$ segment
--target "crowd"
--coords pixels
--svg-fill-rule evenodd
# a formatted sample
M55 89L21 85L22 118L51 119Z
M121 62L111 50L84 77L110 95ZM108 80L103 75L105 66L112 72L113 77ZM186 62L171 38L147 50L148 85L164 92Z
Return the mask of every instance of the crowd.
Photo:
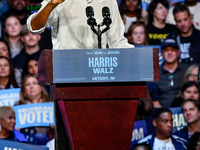
M147 150L152 149L157 150L161 149L174 150L182 149L195 150L199 147L200 133L200 95L198 79L198 74L200 58L200 19L198 11L200 4L197 0L186 0L177 4L167 0L151 0L146 11L142 6L141 0L118 0L119 11L125 27L124 36L126 37L129 44L137 46L160 46L163 62L159 68L159 82L147 82L147 98L140 99L136 116L136 121L141 120L152 114L152 123L155 128L155 133L147 136L132 147L132 150ZM21 88L20 99L15 105L23 105L33 103L37 103L50 102L48 88L38 84L38 69L37 65L41 51L45 49L52 49L51 32L51 28L46 28L43 33L32 33L27 28L26 22L31 13L27 8L33 2L39 3L43 0L36 1L32 0L9 0L0 2L0 8L5 8L0 10L0 90L6 89ZM18 130L15 129L15 113L12 107L4 106L0 108L0 139L4 139L29 143L39 145L49 145L48 141L54 141L52 133L53 127L34 127ZM184 118L187 123L187 126L173 134L173 122L172 113L169 107L180 107L182 111Z

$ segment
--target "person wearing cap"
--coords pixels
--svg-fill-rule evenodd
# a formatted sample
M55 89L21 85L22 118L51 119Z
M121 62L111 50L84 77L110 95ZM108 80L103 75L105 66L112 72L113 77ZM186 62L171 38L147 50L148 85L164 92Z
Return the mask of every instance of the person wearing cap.
M189 65L185 63L182 63L178 62L178 59L180 52L177 42L173 39L165 39L161 44L161 53L164 61L163 62L159 69L159 81L148 84L149 91L151 95L154 94L154 96L152 96L153 104L154 102L154 107L162 107L160 106L170 107L173 100L178 93L180 89L181 85L181 80L183 76L185 71L188 67ZM154 92L154 93L152 92L153 90ZM150 88L153 87L155 88Z
M41 35L40 34L36 34L30 33L30 31L26 28L28 27L24 26L23 27L21 34L21 40L24 44L24 48L22 49L20 53L13 58L13 63L15 66L15 67L23 69L23 68L25 64L25 63L29 57L37 57L39 59L40 54L42 50L41 48L40 50L39 42L41 38Z
M173 10L174 20L175 18L177 30L171 33L167 38L172 38L176 40L179 46L180 52L180 56L179 60L190 64L195 64L193 63L199 64L200 62L200 31L196 29L193 25L193 21L192 20L193 17L188 8L186 5L181 3L181 4L175 6Z

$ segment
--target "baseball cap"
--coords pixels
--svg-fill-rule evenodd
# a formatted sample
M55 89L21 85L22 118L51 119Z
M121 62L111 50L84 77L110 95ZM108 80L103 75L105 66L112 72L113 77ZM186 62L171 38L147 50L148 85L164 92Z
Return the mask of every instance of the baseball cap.
M171 39L167 38L169 39L165 39L161 44L161 49L165 49L163 48L170 46L176 49L179 49L179 47L176 41L177 40Z

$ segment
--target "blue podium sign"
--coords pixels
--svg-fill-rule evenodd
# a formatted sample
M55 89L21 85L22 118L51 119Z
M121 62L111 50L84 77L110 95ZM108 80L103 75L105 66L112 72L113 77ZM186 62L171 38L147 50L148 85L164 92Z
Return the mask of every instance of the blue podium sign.
M153 66L153 48L133 48L131 49L89 49L79 50L81 49L73 50L53 50L53 83L73 83L96 82L114 82L149 81L154 81Z

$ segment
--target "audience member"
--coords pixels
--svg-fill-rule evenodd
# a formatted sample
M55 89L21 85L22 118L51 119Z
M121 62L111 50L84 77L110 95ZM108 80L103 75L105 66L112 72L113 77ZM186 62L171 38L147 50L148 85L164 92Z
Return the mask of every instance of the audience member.
M149 135L139 141L138 143L142 143L144 142L148 144L150 144L151 148L155 150L160 150L164 149L168 150L182 150L186 149L186 140L174 135L172 135L173 127L173 122L172 113L167 107L163 107L161 108L155 109L154 113L153 111L152 120L153 125L155 128L155 134Z
M145 98L140 98L139 101L136 114L135 117L135 121L144 119L148 116L152 114L153 110L154 109L152 100L148 90L147 88L147 97Z
M20 33L22 29L22 26L19 19L17 17L13 16L8 16L5 20L5 22L3 22L4 36L5 40L9 43L9 45L11 52L11 57L13 58L18 54L19 54L20 51L23 47L23 45L20 38Z
M5 56L3 57L11 58L11 54L9 45L4 39L0 38L0 56Z
M20 99L17 103L17 105L24 104L34 103L49 102L50 100L49 96L45 89L42 85L38 85L38 80L36 75L34 74L29 74L25 76L22 82L20 94Z
M190 99L198 100L199 102L199 94L200 96L199 85L195 82L193 81L189 81L184 84L183 85L181 88L181 95L180 95L173 100L171 106L172 107L180 107L182 102L185 100Z
M181 87L181 80L185 71L189 65L188 64L180 63L179 64L178 59L180 52L180 51L176 42L174 39L165 39L163 43L162 41L161 47L161 51L164 61L162 65L160 66L159 71L159 75L160 79L158 82L150 84L147 85L150 86L151 92L150 90L149 92L152 97L152 98L154 105L154 107L162 107L160 106L170 107L173 100L177 95ZM153 89L155 93L152 94ZM154 94L155 95L157 95L154 97L152 96ZM154 89L151 88L154 86Z
M14 69L11 62L7 57L1 56L0 57L0 89L4 89L17 88L19 87L17 83L15 78L15 74Z
M143 22L134 22L130 27L127 34L128 43L136 45L148 45L148 33Z
M23 134L19 132L19 131L15 129L15 123L16 125L15 118L15 113L13 108L9 106L1 106L0 109L0 139L3 140L8 140L22 142L26 142L28 141Z
M0 20L5 20L6 17L10 15L13 15L17 17L20 21L22 25L26 25L27 18L31 15L29 14L31 14L29 10L27 10L28 7L30 3L30 0L9 0L9 11L8 11L2 15L2 19ZM51 34L51 30L49 29L45 29L45 30L41 35L41 39L39 43L41 48L44 49L52 49Z
M199 65L197 64L193 64L189 66L187 70L186 69L184 76L183 74L182 86L185 82L189 81L193 81L197 82L198 78Z
M22 24L26 24L26 21L29 15L30 15L28 10L27 9L28 4L29 6L29 1L31 0L10 0L8 1L9 9L6 13L4 13L2 17L3 17L3 20L5 16L6 17L10 15L13 15L20 19L20 20Z
M23 70L22 78L28 74L34 74L38 76L38 57L30 56L32 57L29 57L25 63Z
M152 150L151 146L149 144L143 143L138 143L134 145L131 149L132 150Z
M28 104L32 103L36 103L49 102L50 100L49 96L45 89L42 85L38 85L38 80L36 75L32 74L29 74L25 76L22 82L22 84L20 94L20 100L14 105ZM46 145L46 143L50 140L50 136L49 134L50 128L48 127L30 127L32 128L27 128L19 130L26 136L27 140L28 138L29 143L40 145Z
M180 51L180 60L191 64L195 63L199 64L200 62L200 42L199 44L200 38L200 31L194 28L194 27L192 24L192 15L191 15L187 6L183 4L178 4L180 5L176 5L173 10L173 14L176 22L176 25L178 29L170 34L168 38L172 38L177 41Z
M167 15L169 7L169 5L168 0L152 0L150 4L148 9L149 19L148 23L146 27L148 32L149 38L149 45L161 45L161 43L169 34L175 30L176 30L176 26L168 24L165 22Z
M146 22L147 24L147 12L144 12L146 11L142 9L141 4L141 0L122 0L119 8L122 19L125 25L125 34L127 33L129 28L133 22L140 21Z
M1 38L0 39L0 56L3 56L8 58L11 59L11 51L10 50L9 45L6 41ZM16 68L15 66L14 70L15 74L15 78L19 86L21 83L21 81L22 69ZM11 60L12 64L13 64L13 63Z
M188 150L200 150L200 132L195 132L191 137L188 142L187 149Z
M181 106L184 118L187 123L187 126L180 130L174 133L174 134L183 138L187 140L188 141L192 135L193 134L197 131L200 131L200 102L195 100L190 99L185 101L184 101Z
M21 40L24 44L24 47L18 55L13 58L13 62L15 66L15 67L23 69L24 65L28 58L32 56L37 57L37 59L39 59L40 54L42 50L40 49L39 42L41 37L40 34L35 33L37 34L29 33L31 32L27 29L26 25L25 27L24 34L23 32L21 36Z
M200 2L197 1L199 0L184 0L184 4L187 5L192 16L192 20L193 24L196 29L200 30L200 16L199 12L200 8ZM173 12L174 6L170 8L169 11L166 21L168 23L176 25L174 24L176 24L175 19L173 15ZM176 4L179 5L179 4L180 3Z

